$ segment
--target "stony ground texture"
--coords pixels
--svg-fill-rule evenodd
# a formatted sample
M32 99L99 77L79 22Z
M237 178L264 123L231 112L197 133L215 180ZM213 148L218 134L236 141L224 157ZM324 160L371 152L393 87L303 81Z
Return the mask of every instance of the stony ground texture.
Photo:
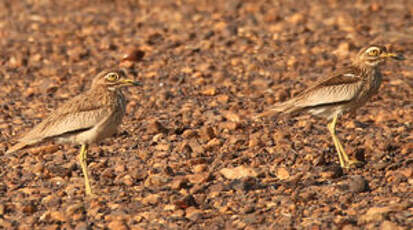
M413 2L409 0L382 1L288 0L246 1L239 0L217 1L198 0L186 1L134 1L38 0L10 1L2 0L0 7L0 229L315 229L408 229L413 227L413 93ZM132 76L144 83L143 87L127 89L127 114L117 136L104 141L89 152L89 168L93 187L98 197L84 197L83 176L77 162L78 146L60 146L49 143L8 155L3 154L17 137L31 128L67 99L87 89L93 76L101 70L120 65L128 69ZM338 126L338 132L350 156L366 162L361 168L341 170L325 121L305 114L296 117L274 116L257 123L250 117L276 102L286 100L348 62L360 48L371 43L379 43L408 57L404 62L390 62L383 66L384 81L379 93L354 116L343 116ZM136 52L141 56L121 63L123 55Z

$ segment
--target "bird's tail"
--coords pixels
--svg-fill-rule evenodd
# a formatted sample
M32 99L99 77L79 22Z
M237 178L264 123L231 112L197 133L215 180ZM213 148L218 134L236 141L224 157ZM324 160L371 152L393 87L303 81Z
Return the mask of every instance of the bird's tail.
M280 112L286 113L290 113L294 112L299 109L295 106L295 100L293 99L285 102L279 103L278 103L274 105L267 110L254 116L255 119L257 120L263 117L270 116Z
M35 140L37 139L30 140L24 139L20 139L18 143L13 146L9 148L5 154L9 154L17 151L22 149L26 147L40 142L42 140Z
M18 143L7 150L6 154L9 154L17 151L21 149L22 149L28 145L28 144L24 142L19 142L21 143Z

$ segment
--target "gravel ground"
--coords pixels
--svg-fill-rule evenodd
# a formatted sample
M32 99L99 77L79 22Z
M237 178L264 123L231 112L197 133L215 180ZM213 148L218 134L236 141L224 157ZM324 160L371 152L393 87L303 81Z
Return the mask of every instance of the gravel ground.
M412 97L413 5L412 0L376 1L301 0L257 1L239 0L137 1L35 0L13 1L2 0L0 7L0 229L289 229L413 229L413 158ZM140 88L129 88L126 93L128 98L127 114L116 136L92 147L89 152L89 172L96 197L85 197L82 172L77 162L78 146L45 144L26 149L7 156L3 154L15 141L15 137L27 131L66 100L88 88L94 75L101 70L120 66L128 69L131 75L145 84ZM341 119L337 129L347 151L353 157L366 162L361 168L341 170L334 147L326 127L326 121L306 114L294 117L276 115L259 122L251 120L251 116L262 111L275 102L286 100L348 62L360 48L375 42L407 56L404 62L388 62L382 69L384 80L379 94L373 98L353 116L346 115ZM122 56L134 52L140 56L121 63Z

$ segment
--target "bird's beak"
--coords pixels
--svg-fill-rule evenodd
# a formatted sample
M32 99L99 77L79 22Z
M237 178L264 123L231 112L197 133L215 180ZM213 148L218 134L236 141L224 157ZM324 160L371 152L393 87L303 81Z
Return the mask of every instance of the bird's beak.
M134 81L130 79L124 79L120 80L121 83L125 85L140 86L142 85L142 83L137 81Z
M405 57L403 55L395 53L385 53L381 55L384 58L392 58L398 60L405 60Z

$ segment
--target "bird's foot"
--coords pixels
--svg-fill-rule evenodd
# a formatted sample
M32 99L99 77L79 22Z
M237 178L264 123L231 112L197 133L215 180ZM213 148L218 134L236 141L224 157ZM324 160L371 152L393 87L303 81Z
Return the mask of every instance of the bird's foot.
M91 198L97 197L97 195L91 191L86 190L85 193L86 197Z
M90 184L89 186L89 182L87 179L87 182L85 184L85 192L86 196L93 196L95 195L92 191Z
M354 159L350 159L346 161L340 166L343 168L347 169L354 168L358 168L364 165L364 162Z

